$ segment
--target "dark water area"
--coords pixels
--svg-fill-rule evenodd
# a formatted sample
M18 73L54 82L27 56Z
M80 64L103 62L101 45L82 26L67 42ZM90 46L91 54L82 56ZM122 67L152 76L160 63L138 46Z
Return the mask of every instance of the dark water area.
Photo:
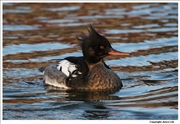
M3 5L3 58L3 94L2 98L3 102L2 119L5 120L80 120L178 120L178 3L14 3L4 2ZM105 61L121 78L124 86L120 91L113 93L104 93L70 92L50 86L45 86L42 79L43 75L38 70L39 67L48 65L57 62L51 59L61 59L68 56L81 56L82 54L77 37L83 34L87 34L87 25L92 24L95 29L109 40L115 49L125 52L130 52L131 56L126 57L110 56L106 57Z

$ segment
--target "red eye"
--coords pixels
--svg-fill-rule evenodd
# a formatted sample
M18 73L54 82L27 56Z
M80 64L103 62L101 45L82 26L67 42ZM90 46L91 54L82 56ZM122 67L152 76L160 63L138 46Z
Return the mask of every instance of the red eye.
M104 46L100 46L100 49L104 49Z

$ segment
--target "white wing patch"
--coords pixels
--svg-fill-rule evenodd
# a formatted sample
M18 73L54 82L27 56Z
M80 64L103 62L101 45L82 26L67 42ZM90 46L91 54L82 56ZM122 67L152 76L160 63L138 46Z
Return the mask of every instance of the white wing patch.
M77 70L76 65L72 63L67 60L63 60L61 61L57 64L57 69L61 71L69 77L71 74L73 78L74 77L77 77L77 75L73 73L78 71L78 74L83 74Z

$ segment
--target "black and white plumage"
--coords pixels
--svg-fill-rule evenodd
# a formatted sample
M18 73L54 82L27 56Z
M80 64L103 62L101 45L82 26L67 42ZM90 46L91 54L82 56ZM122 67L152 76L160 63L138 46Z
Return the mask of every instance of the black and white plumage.
M54 64L44 68L40 68L39 70L44 72L44 78L45 84L54 85L52 86L75 90L91 91L114 90L118 90L122 87L122 83L121 80L117 74L106 65L103 59L105 57L109 55L127 56L131 55L129 53L121 52L113 49L108 40L104 37L96 32L96 31L90 24L89 35L82 36L77 39L81 42L80 46L81 45L83 56L81 57L68 57L62 60L58 63Z
M76 65L67 60L63 60L59 61L59 63L57 65L57 69L62 72L68 77L70 76L75 77L77 77L76 72L79 74L83 74L81 72L77 70Z
M77 77L81 75L85 75L87 73L88 69L88 67L83 57L68 57L64 59L59 61L57 65L57 69L62 72L69 78L73 77ZM103 61L104 66L108 69L112 69L107 65L105 65L107 64Z
M84 57L68 57L58 62L57 67L58 70L62 72L66 75L68 80L82 80L83 76L84 77L88 70L88 68L87 64L83 58Z

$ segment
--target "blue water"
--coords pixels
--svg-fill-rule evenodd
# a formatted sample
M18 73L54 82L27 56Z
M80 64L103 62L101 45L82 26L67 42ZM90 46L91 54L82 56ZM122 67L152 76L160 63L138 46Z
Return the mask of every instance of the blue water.
M9 3L3 3L3 78L2 119L5 120L178 120L178 4L176 3L119 3L35 3ZM123 87L120 91L113 93L96 93L70 92L50 86L45 86L43 82L43 74L37 70L41 66L46 66L53 63L57 63L56 59L62 59L68 56L82 56L81 48L76 38L80 36L88 33L87 27L91 23L97 31L108 39L114 49L125 52L130 52L131 56L126 57L110 56L105 58L105 61L118 75L122 79Z

